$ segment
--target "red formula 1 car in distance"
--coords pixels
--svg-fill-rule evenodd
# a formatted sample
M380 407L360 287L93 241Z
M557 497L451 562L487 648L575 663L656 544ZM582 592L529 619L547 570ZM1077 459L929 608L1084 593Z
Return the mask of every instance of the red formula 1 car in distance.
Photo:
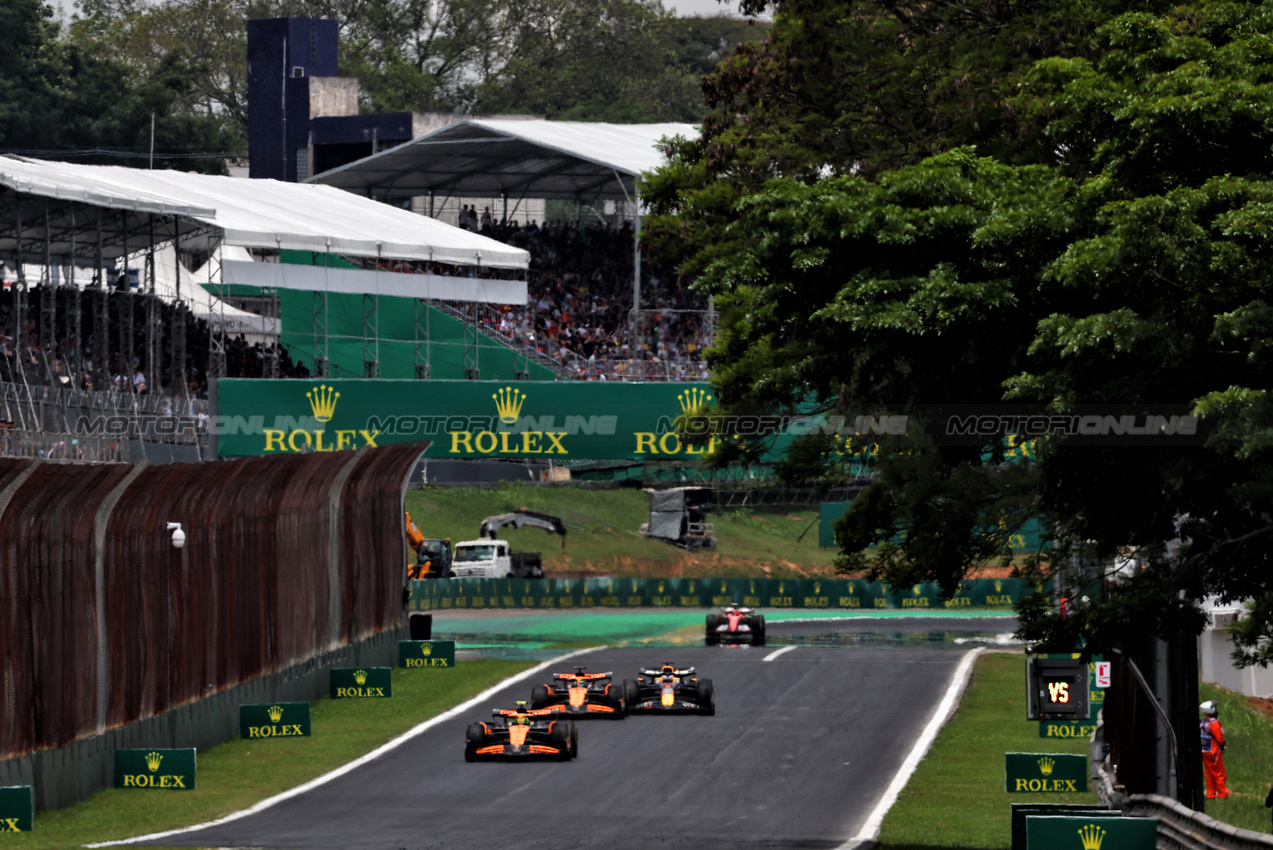
M667 662L659 668L641 670L642 675L635 680L624 680L624 691L629 713L640 713L692 712L709 715L714 714L714 688L711 679L700 679L695 677L695 668L680 669Z
M578 751L578 734L575 722L556 719L553 711L528 709L524 701L519 701L516 709L497 709L493 711L493 721L470 724L466 731L465 760L471 762L484 758L550 758L567 761L576 756Z
M754 646L765 646L765 623L763 615L756 614L752 608L731 604L722 608L721 614L708 614L706 620L705 639L708 646L724 642L735 643L749 643Z
M531 691L531 708L536 709L549 709L556 713L577 717L601 717L613 719L622 719L627 715L626 704L622 688L612 681L613 672L586 673L584 667L576 667L574 673L558 673L553 675L553 683L545 685L536 685Z

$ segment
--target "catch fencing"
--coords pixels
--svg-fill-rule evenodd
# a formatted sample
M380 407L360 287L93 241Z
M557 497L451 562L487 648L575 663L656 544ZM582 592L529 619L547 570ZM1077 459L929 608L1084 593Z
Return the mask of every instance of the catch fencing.
M0 704L0 760L58 747L190 704L234 686L295 667L316 656L355 644L400 625L405 552L401 523L402 491L424 444L403 444L377 449L245 459L209 464L72 464L0 458L0 663L4 671ZM180 522L187 537L184 549L174 549L166 523Z
M994 608L1009 610L1025 595L1047 589L1019 579L980 579L963 581L954 597L944 599L937 584L929 582L895 588L880 582L843 579L732 579L728 578L670 579L618 578L555 579L499 579L457 578L411 581L411 611L499 608L542 608L563 609L601 607L623 608L644 607L696 608L721 606L732 603L770 609L835 609L860 612L882 609L935 610Z

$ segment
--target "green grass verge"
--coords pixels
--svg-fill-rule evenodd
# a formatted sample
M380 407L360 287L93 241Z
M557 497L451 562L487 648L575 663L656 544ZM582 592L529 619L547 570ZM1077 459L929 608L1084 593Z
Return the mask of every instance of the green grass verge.
M453 669L393 670L393 698L381 700L320 700L311 706L312 737L271 739L266 741L235 739L197 755L197 788L190 791L160 791L104 790L87 801L61 810L37 813L32 833L5 836L3 846L19 848L71 848L85 843L146 834L201 823L241 809L328 772L372 750L428 718L454 707L506 678L535 665L531 661L469 660ZM456 740L457 757L462 750L462 741Z
M890 850L928 850L932 848L991 848L1005 850L1011 846L1011 803L1096 803L1096 793L1062 794L1006 793L1005 788L1005 752L1087 753L1087 740L1039 739L1037 722L1025 721L1024 655L995 653L977 659L973 679L952 720L944 728L882 824L880 847Z
M1263 805L1273 779L1273 720L1251 707L1244 696L1207 683L1201 683L1200 700L1214 699L1219 703L1219 717L1226 736L1225 768L1231 796L1227 799L1206 800L1205 810L1208 815L1231 825L1266 833L1270 831L1271 820L1270 811Z
M475 539L482 518L524 507L562 517L569 531L566 549L562 553L559 539L535 528L500 530L500 534L517 549L542 552L548 571L591 571L614 575L645 575L701 577L719 576L792 578L833 575L833 551L818 547L817 508L783 507L771 509L722 510L711 515L719 548L715 551L689 553L668 544L637 536L639 525L648 520L649 496L643 490L627 488L596 490L564 487L545 488L507 483L488 489L437 487L407 491L406 508L425 536L462 540Z

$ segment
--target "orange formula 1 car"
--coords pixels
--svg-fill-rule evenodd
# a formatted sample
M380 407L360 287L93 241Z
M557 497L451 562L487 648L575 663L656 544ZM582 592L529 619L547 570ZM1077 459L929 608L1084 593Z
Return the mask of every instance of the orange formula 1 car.
M479 722L470 724L466 731L465 760L471 762L484 758L546 758L568 761L577 755L578 747L577 727L574 722L555 719L553 711L528 709L524 701L519 701L517 709L498 709L493 711L494 722Z
M584 667L576 667L574 673L555 673L551 684L534 686L531 693L531 708L536 709L549 709L557 713L574 717L602 717L612 719L623 719L628 712L622 688L612 681L613 672L595 673L586 673Z

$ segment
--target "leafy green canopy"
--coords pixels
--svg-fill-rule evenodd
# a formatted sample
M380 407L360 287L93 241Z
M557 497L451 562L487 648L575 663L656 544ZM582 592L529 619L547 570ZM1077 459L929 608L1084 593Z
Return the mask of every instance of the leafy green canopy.
M656 0L301 0L284 3L277 0L81 0L81 15L72 26L72 40L86 50L110 52L138 73L147 74L169 51L184 50L201 59L191 65L195 82L182 106L188 113L214 112L239 127L246 127L246 20L273 17L329 17L339 24L341 74L360 79L362 109L371 112L395 111L540 114L556 119L626 122L697 121L701 115L700 79L720 55L740 41L758 37L766 27L727 18L677 18Z
M241 148L240 138L214 116L181 114L178 105L194 83L192 68L179 52L160 57L146 74L136 74L108 51L84 50L60 40L50 7L36 0L0 0L0 31L6 36L6 49L0 57L0 149L39 156L72 157L79 162L143 165L150 153L153 114L155 159L158 166L218 172L224 171L224 153ZM203 153L222 154L203 158Z
M1085 32L1065 34L1046 58L1025 55L973 85L1003 122L960 125L943 107L941 67L961 42L950 29L870 47L866 59L889 59L895 72L877 78L878 98L862 89L804 110L793 96L781 107L743 86L731 90L735 115L710 122L702 140L676 143L677 161L652 181L663 240L694 239L685 268L703 271L698 286L715 297L723 328L711 358L730 409L793 409L812 394L829 410L923 410L930 406L1028 401L1066 410L1080 404L1189 404L1206 419L1211 434L1206 448L1095 448L1049 439L1031 464L1002 463L1000 457L915 435L880 452L880 475L838 527L846 567L863 566L862 547L906 531L904 542L881 546L871 568L891 581L937 580L950 590L968 568L1007 551L999 531L1038 511L1054 522L1061 542L1108 560L1133 550L1149 566L1117 585L1105 602L1076 604L1071 618L1054 617L1038 599L1022 612L1025 634L1069 648L1080 633L1098 647L1134 629L1166 633L1201 627L1192 602L1209 593L1259 602L1237 635L1250 660L1273 660L1270 542L1273 536L1269 417L1273 166L1273 11L1262 4L1199 1L1158 14L1144 3ZM764 77L821 84L814 68L822 62L827 92L837 73L832 52L782 64L781 39L845 43L909 25L901 5L838 4L836 10L783 3L765 44L737 52L735 65L767 51L782 68ZM824 435L791 454L786 472L834 476L848 454ZM1014 29L964 18L968 56ZM914 108L895 132L868 118L874 107L909 97ZM989 6L1014 11L1016 26L1050 17L1040 6L1024 3ZM916 162L917 154L954 140L977 143ZM788 134L768 110L785 108L799 113ZM843 120L857 130L873 127L881 141L839 132ZM829 31L831 19L846 23L847 35ZM809 127L829 141L820 149Z

